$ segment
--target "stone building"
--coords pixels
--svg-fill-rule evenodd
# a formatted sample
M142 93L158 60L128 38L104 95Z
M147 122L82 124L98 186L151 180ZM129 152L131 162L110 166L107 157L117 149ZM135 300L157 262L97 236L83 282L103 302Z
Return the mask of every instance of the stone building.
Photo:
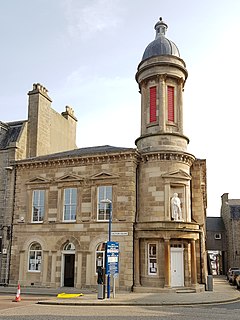
M226 231L224 222L222 217L207 217L206 222L206 246L208 254L208 262L209 274L219 275L220 274L226 274L227 270L227 254Z
M15 193L14 185L15 183L15 169L11 164L13 161L70 149L76 148L76 119L72 110L69 106L61 115L51 108L51 100L47 92L46 88L39 84L33 84L33 90L29 91L28 119L23 121L8 122L6 123L0 122L0 252L0 284L4 284L8 283L9 275L9 269L11 246L11 231Z
M240 199L228 199L228 193L224 193L221 198L222 201L221 206L221 216L223 220L225 228L226 236L226 241L227 251L226 253L227 269L231 267L240 267Z
M133 228L136 211L136 168L138 160L138 153L135 149L119 148L107 146L89 148L77 149L63 153L19 161L16 165L16 193L12 255L11 266L11 281L19 281L24 285L63 286L88 287L97 285L96 262L99 255L103 261L105 244L108 239L108 228L109 206L100 202L106 198L112 201L112 222L113 240L119 242L121 250L121 273L118 286L129 290L133 282Z
M116 281L116 288L141 292L166 291L181 287L187 287L198 290L206 277L206 253L205 248L206 226L206 162L195 157L187 151L188 138L183 134L183 107L182 96L185 82L188 74L185 63L181 58L177 46L165 36L167 25L160 19L155 26L156 39L147 46L137 70L136 77L141 96L141 135L136 141L137 149L104 146L79 149L33 157L13 163L15 175L15 198L13 224L13 241L11 258L10 283L14 284L19 281L24 285L51 286L51 287L70 286L80 288L96 286L97 276L96 272L97 260L101 259L104 264L105 246L108 234L110 207L101 201L108 198L112 204L112 240L119 242L120 252L120 260L119 275Z
M203 281L205 273L205 228L206 206L206 173L204 160L196 161L195 157L187 152L188 139L183 132L183 101L182 96L186 79L188 74L185 63L180 57L179 51L176 45L164 36L168 26L160 19L155 26L156 34L155 40L148 45L145 50L137 71L136 78L141 92L141 136L135 141L141 156L138 169L139 186L138 191L138 207L136 219L134 238L135 277L134 288L137 291L147 290L148 287L161 288L188 286L193 287ZM181 203L180 212L175 216L172 207L173 195L178 195Z

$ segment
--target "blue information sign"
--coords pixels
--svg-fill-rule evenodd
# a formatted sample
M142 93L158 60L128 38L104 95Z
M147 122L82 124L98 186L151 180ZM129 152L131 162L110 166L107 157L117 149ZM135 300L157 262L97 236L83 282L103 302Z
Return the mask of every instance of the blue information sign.
M113 274L111 275L115 275L119 273L119 244L118 242L108 241L106 247L106 274L108 275Z

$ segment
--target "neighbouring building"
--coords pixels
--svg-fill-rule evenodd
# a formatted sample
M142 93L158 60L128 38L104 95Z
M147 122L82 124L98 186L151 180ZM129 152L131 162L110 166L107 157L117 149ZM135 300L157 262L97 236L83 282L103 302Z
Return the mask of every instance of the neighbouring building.
M7 284L9 280L9 269L11 249L12 225L12 220L14 207L15 193L15 176L16 172L14 168L11 164L13 161L66 150L76 148L76 120L72 108L68 107L61 115L51 108L51 100L47 92L46 88L39 84L34 84L33 89L29 92L28 119L23 121L8 122L6 123L0 122L0 284Z
M96 261L100 258L104 264L105 244L108 239L109 216L111 206L101 200L109 199L112 204L112 238L120 244L120 265L116 285L117 289L152 292L174 290L179 287L200 290L207 277L206 230L206 162L187 152L188 139L183 132L183 90L188 75L185 63L181 58L177 46L165 36L167 25L160 19L155 26L156 39L147 46L137 70L136 77L141 96L141 133L135 142L137 148L123 148L108 146L90 147L43 155L37 154L11 163L13 168L15 189L10 277L10 285L19 282L23 285L59 287L66 286L81 288L93 287L97 285Z
M224 222L222 217L207 217L206 222L206 235L207 233L206 242L206 246L208 254L208 264L209 274L217 275L226 274L227 270L227 254L226 231Z
M227 269L231 267L240 267L240 199L228 199L228 193L224 193L221 198L222 199L221 208L221 216L223 220L226 232L226 239L227 251L226 253Z
M224 193L221 198L221 206L220 217L207 217L206 224L206 230L207 234L206 241L206 246L208 253L208 263L209 273L216 274L227 274L227 270L231 267L240 267L240 199L228 199L228 193Z

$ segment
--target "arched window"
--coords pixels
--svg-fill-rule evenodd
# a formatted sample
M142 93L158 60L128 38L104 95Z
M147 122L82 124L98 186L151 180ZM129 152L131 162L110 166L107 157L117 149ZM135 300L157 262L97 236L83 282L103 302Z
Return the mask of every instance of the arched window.
M31 244L29 248L29 256L28 271L35 272L39 272L41 271L42 253L42 248L40 244L36 242L35 242Z
M102 266L104 269L105 265L105 251L106 243L101 243L99 244L98 244L96 248L95 263L95 272L97 272L97 268L98 266Z
M64 251L75 251L75 247L73 243L67 243L64 247Z

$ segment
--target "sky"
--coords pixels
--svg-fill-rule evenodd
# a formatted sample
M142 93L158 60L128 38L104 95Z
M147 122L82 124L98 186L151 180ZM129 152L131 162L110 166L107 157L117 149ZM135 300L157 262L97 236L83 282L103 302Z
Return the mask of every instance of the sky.
M203 0L199 1L185 0L42 0L35 1L29 0L0 0L0 36L1 40L0 61L0 120L4 122L27 119L28 93L32 88L33 83L40 83L48 89L53 108L61 114L67 104L72 107L78 120L77 143L78 148L105 145L135 148L135 140L140 136L140 105L141 99L135 79L136 72L146 46L155 38L154 26L161 16L168 26L166 37L174 42L179 49L181 58L185 61L189 75L184 89L184 133L190 140L187 151L201 159L206 159L207 166L208 216L220 216L221 194L229 193L229 199L240 199L240 192L238 183L240 179L239 160L240 153L239 140L240 103L239 99L240 69L240 0Z

